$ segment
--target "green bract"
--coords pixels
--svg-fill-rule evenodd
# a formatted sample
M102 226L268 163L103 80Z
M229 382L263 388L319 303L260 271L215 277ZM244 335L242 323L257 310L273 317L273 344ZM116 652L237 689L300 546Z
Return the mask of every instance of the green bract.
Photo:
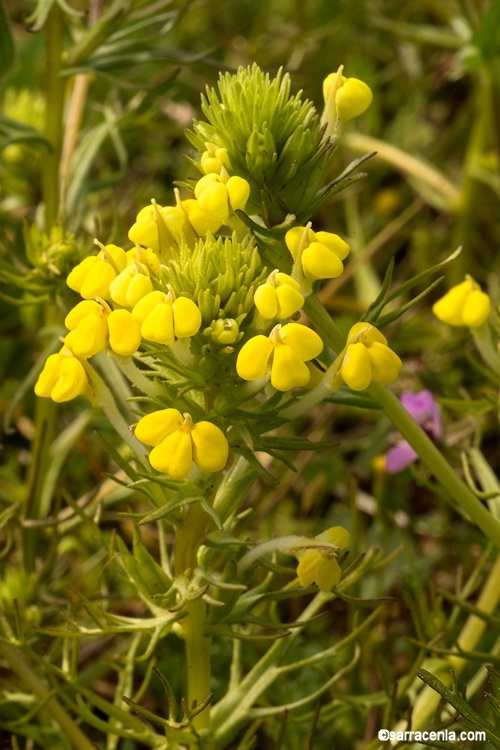
M269 227L279 224L291 213L299 219L310 215L312 206L331 166L334 149L331 141L323 137L324 131L312 102L302 99L302 92L290 96L291 78L280 70L273 80L255 64L247 68L240 68L234 77L227 73L219 77L218 90L208 88L206 98L202 96L202 109L207 121L195 121L188 137L201 154L225 148L225 165L229 174L242 177L250 183L251 191L247 209L249 213L261 213Z

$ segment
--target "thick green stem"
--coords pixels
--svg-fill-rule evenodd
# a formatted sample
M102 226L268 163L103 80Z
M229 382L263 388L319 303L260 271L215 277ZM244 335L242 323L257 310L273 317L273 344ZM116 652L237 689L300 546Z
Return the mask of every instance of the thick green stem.
M55 2L48 16L45 26L45 121L44 134L52 148L46 152L42 168L42 192L45 209L45 230L48 235L59 213L59 162L61 149L63 128L64 83L60 77L63 48L63 21L61 8ZM25 518L39 518L41 513L40 504L47 470L49 466L51 446L56 433L56 404L49 399L41 398L36 401L34 419L35 430L31 453L31 460L28 478L28 492L25 510ZM24 563L27 570L33 570L38 543L39 529L27 529L24 534ZM50 327L60 322L60 314L54 304L47 304L44 311L43 327Z
M72 746L77 750L95 750L95 746L81 731L55 697L49 697L50 693L16 647L10 644L0 641L0 657L4 659L12 670L31 693L40 701L44 703L44 710L49 713L52 719L57 722Z
M394 394L385 387L377 384L372 384L368 390L369 395L381 405L385 413L402 435L412 446L435 477L439 481L461 508L484 533L491 540L500 548L500 524L462 480L422 429L404 408ZM327 342L338 352L345 346L345 337L316 298L308 298L305 309L311 320Z
M211 638L207 633L207 618L206 605L201 597L186 603L185 616L180 621L185 641L186 659L187 697L189 707L202 702L211 691ZM175 555L175 575L179 576L191 573L196 568L198 551L204 539L209 519L202 507L197 503L189 506L182 525L177 533ZM198 730L210 730L210 705L193 719L194 727Z

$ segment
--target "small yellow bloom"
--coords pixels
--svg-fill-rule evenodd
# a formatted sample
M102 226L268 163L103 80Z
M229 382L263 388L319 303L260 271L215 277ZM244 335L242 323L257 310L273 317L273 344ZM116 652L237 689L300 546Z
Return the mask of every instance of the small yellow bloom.
M334 385L339 385L342 381L353 390L360 391L368 387L371 382L386 384L392 384L397 380L403 364L400 359L388 346L387 339L371 324L361 322L356 324L350 329L344 354L339 372L334 381Z
M318 542L325 542L325 546L312 548L301 551L293 552L299 559L297 574L301 586L308 587L315 582L321 592L329 592L339 583L341 576L341 570L336 558L338 552L346 548L349 543L349 534L347 530L340 526L330 528L313 539Z
M136 353L141 341L140 325L133 319L131 312L124 310L118 310L112 311L104 301L90 300L84 300L69 312L65 320L65 325L70 331L65 338L65 344L79 357L88 358L97 354L109 347L113 352L126 357Z
M310 282L320 279L335 278L341 275L344 269L343 261L350 251L349 245L336 234L323 231L315 232L310 227L294 227L285 234L285 242L294 260L294 275L299 276L301 271L304 279Z
M491 307L491 301L488 295L481 291L480 287L469 275L464 282L455 286L433 305L433 312L439 320L452 326L461 327L479 328L484 324L490 315Z
M205 174L215 173L220 174L222 168L227 166L227 149L223 148L218 148L210 143L206 143L207 150L202 153L200 163Z
M271 273L266 282L257 288L254 297L254 302L257 309L263 318L268 320L275 319L284 319L289 317L299 310L304 305L304 298L301 293L299 283L290 276L280 272L277 269Z
M190 338L198 333L202 320L201 312L193 301L184 297L175 298L173 291L166 294L160 291L152 291L141 299L134 307L132 311L133 318L141 327L142 337L150 341L167 345L171 344L177 339Z
M80 293L84 299L89 300L99 297L109 300L109 286L119 273L126 267L127 257L124 249L111 244L106 246L100 245L101 249L97 256L87 257L72 270L67 278L67 283L70 288Z
M142 442L153 447L148 460L154 468L176 479L184 479L190 474L193 461L200 470L213 473L223 469L227 461L229 448L226 438L220 429L210 422L204 421L193 423L189 414L182 415L177 409L169 408L148 414L140 420L135 429L135 436Z
M182 205L185 212L192 227L199 236L203 236L208 233L214 234L221 228L223 221L213 215L205 214L200 208L198 201L195 198L182 201Z
M327 135L331 135L335 130L339 130L349 120L360 115L370 106L373 96L369 87L361 80L354 78L346 78L342 75L343 65L338 71L327 76L323 83L323 91L325 106L322 118L322 123L328 123L327 130Z
M150 249L161 255L161 251L166 251L174 245L177 237L184 235L190 240L194 239L186 214L179 206L162 207L154 202L149 206L144 207L138 214L135 222L129 230L128 236L131 241Z
M148 269L145 265L136 261L130 264L113 280L109 286L109 292L112 300L123 307L133 307L140 299L153 290L153 288Z
M200 211L204 214L225 223L236 210L244 209L250 194L250 184L244 179L237 176L230 177L225 175L221 176L214 173L209 173L200 179L196 185L194 191Z
M89 391L89 384L85 370L81 361L67 346L63 346L59 353L53 354L48 357L34 387L35 394L40 397L47 397L58 403L66 402L80 395L87 395Z
M307 384L310 378L310 371L305 363L317 357L323 349L323 343L321 339L315 332L303 325L294 323L290 323L283 326L277 324L268 336L257 335L245 343L239 352L236 365L237 373L242 379L250 381L265 377L271 361L271 383L276 390L287 391L294 387L303 386Z

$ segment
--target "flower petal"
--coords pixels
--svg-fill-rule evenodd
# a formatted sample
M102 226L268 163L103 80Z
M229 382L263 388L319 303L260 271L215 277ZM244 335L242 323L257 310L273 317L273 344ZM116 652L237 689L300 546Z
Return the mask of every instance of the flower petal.
M227 440L221 430L215 425L206 421L201 421L194 425L191 432L191 437L193 444L193 456L196 464L200 470L210 472L216 472L222 470L225 466L227 462L229 448Z
M156 411L141 418L137 424L135 430L135 435L137 439L147 445L154 446L159 445L167 436L176 431L183 422L183 418L180 412L176 409L172 408Z
M367 348L361 343L356 343L348 345L341 367L341 373L343 381L353 390L358 391L366 389L371 381L371 371L370 360Z
M303 325L296 323L290 323L283 326L279 332L280 339L287 345L292 348L301 360L305 362L315 358L323 351L323 343L318 334L311 329Z
M320 552L313 550L307 550L301 557L297 569L297 574L301 587L309 587L315 580L323 561L323 556Z
M189 474L192 467L192 445L190 431L177 430L169 435L158 445L152 450L149 456L150 463L156 470L167 474L175 479L185 479Z
M264 377L267 373L269 359L273 350L273 345L267 337L262 335L257 335L246 342L241 349L237 358L236 368L238 374L242 379L250 381Z
M291 347L285 344L278 344L274 351L271 374L271 383L274 388L281 391L286 391L292 388L306 385L310 378L310 372L308 367Z

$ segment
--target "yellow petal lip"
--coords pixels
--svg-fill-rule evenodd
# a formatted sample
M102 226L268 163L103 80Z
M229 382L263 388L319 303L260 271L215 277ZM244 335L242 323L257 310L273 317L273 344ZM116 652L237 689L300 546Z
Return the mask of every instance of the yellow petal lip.
M141 341L141 327L133 318L130 312L126 310L115 310L108 316L107 320L109 336L109 344L111 349L116 353L122 356L127 357L131 356L136 352L140 345Z
M141 333L142 337L149 341L166 345L172 344L175 341L172 305L166 302L162 302L154 307L143 322L141 328Z
M335 278L341 275L344 269L342 262L337 255L333 252L325 245L319 242L313 241L304 251L302 257L302 264L305 277L311 280L315 280L331 278Z
M483 325L489 317L491 310L491 301L489 296L481 290L477 289L470 292L465 302L463 310L463 321L465 325L471 328L477 328Z
M323 561L323 556L314 550L309 550L302 554L297 567L297 576L302 587L306 588L313 584Z
M316 358L323 351L323 342L319 335L311 329L301 324L295 323L288 323L280 329L279 334L281 341L291 347L303 362Z
M269 339L263 335L257 335L246 342L241 349L238 355L236 366L237 372L242 379L251 381L262 378L267 374L269 360L273 349L273 345Z
M91 314L98 315L103 314L103 308L96 300L84 300L77 304L67 315L64 322L65 325L70 331L75 329L78 325L86 316Z
M150 313L154 308L165 300L166 296L163 292L158 290L150 292L140 299L135 305L132 311L132 315L135 320L142 325Z
M265 283L258 287L254 295L254 303L258 311L265 319L270 320L275 319L278 315L278 303L276 291L274 287L267 283Z
M315 232L315 241L325 246L341 260L346 258L350 251L350 246L338 235L325 231Z
M184 479L190 474L192 467L192 443L190 433L177 430L166 437L160 444L153 448L149 456L150 463L156 470L167 474L175 479Z
M293 286L288 284L282 284L276 288L275 293L278 305L278 319L284 319L289 317L299 310L300 310L304 303L304 298L300 291Z
M271 383L274 388L281 391L287 391L295 387L300 387L306 385L310 378L310 372L307 366L293 349L289 346L285 345L275 347L271 373Z
M324 558L319 568L315 577L315 581L320 591L327 593L331 591L339 582L341 578L341 569L336 559L333 557Z
M344 527L337 526L331 527L314 538L318 540L325 541L336 546L340 549L345 549L349 545L350 537L349 532Z
M194 336L199 331L202 321L202 316L200 311L196 304L190 299L183 297L178 297L174 302L172 307L173 311L174 329L176 338L188 338Z
M367 348L361 343L357 343L348 345L341 368L341 372L343 380L352 390L359 391L363 390L368 387L371 381L371 371L370 360Z
M137 424L135 430L135 436L139 440L147 445L156 446L164 440L167 436L176 431L183 422L183 417L177 409L171 408L156 411L141 418Z
M201 471L213 472L217 472L223 469L227 462L229 450L228 442L221 430L215 425L210 422L202 421L195 424L191 432L191 437L193 444L193 455L195 463Z
M386 385L394 383L399 376L402 366L402 361L390 348L378 342L375 342L370 344L367 350L369 356L372 379L376 382Z
M342 123L360 115L367 110L372 101L373 96L371 90L365 82L355 78L348 78L343 81L342 86L337 90L336 97L336 107L338 120Z

